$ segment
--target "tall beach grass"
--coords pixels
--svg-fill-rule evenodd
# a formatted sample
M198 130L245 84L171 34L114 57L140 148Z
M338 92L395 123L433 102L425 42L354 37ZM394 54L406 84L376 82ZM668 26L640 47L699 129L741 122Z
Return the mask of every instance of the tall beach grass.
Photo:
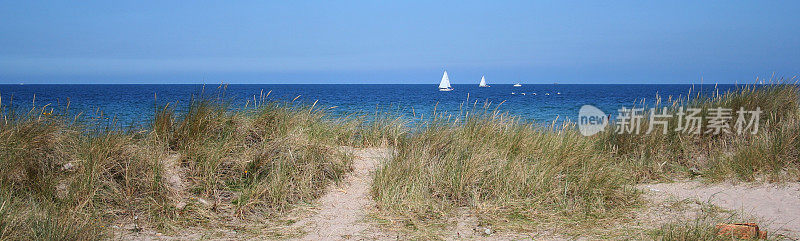
M265 220L282 215L296 204L309 203L324 193L327 186L340 180L351 168L351 156L339 146L365 146L392 143L399 138L401 125L392 120L366 121L362 117L328 118L325 109L311 104L272 102L262 96L255 108L233 110L222 98L212 97L197 98L189 103L187 111L177 114L173 105L158 106L155 117L145 129L126 129L104 121L88 121L48 107L37 107L28 111L18 111L11 107L4 107L0 126L0 239L69 240L89 240L113 237L110 226L126 226L134 229L151 228L167 232L176 231L178 227L216 225L230 219Z
M463 208L476 215L482 224L518 231L551 231L568 235L585 235L608 227L608 223L623 223L629 221L633 208L641 204L640 193L632 187L638 183L699 177L706 181L736 180L795 181L800 177L798 116L800 106L798 85L781 83L762 86L744 86L734 91L707 96L680 97L674 100L658 100L654 107L666 106L671 114L679 108L701 108L704 121L710 117L708 110L718 107L733 109L755 110L759 108L762 112L758 134L737 134L731 122L731 132L718 135L675 133L676 121L671 121L666 135L658 129L650 134L644 134L650 123L644 119L642 134L619 134L614 131L615 122L598 135L587 137L580 134L573 123L539 125L514 118L485 107L454 114L436 113L416 132L396 145L396 154L376 172L372 191L373 197L378 204L377 217L425 238L436 237Z
M707 181L800 181L800 108L796 84L776 84L763 86L747 86L726 94L659 99L650 106L665 107L673 114L681 107L696 107L706 110L717 107L752 110L757 107L763 112L757 134L739 135L733 132L717 135L654 131L648 135L615 134L612 121L606 131L591 137L582 136L572 122L543 124L528 122L498 111L490 104L462 108L461 113L430 113L426 118L408 122L404 117L382 112L335 117L316 103L273 102L264 93L241 109L230 105L221 97L202 97L185 104L185 111L176 111L173 103L156 107L156 115L144 129L121 128L111 120L94 120L48 106L22 110L0 105L0 240L104 239L115 236L110 227L133 224L133 229L150 228L168 232L191 226L207 227L221 225L231 220L259 222L284 215L297 205L312 202L351 170L352 158L343 146L363 147L380 146L392 149L392 157L381 164L373 177L372 196L377 205L376 217L396 224L422 238L436 238L463 209L475 215L481 224L500 230L529 231L547 230L576 236L629 221L632 208L644 204L633 184L699 177ZM646 118L641 127L649 127ZM674 120L667 128L676 128Z
M674 118L668 122L667 134L662 133L663 126L654 124L654 131L648 134L643 134L650 125L650 110L643 114L647 117L642 120L642 134L619 133L610 128L596 137L601 148L627 164L633 176L639 181L658 180L667 180L678 177L688 177L699 175L713 181L732 179L744 181L753 181L757 179L768 181L800 181L800 163L797 158L800 153L800 90L796 84L786 84L782 81L775 84L762 86L748 85L734 91L706 96L696 96L692 99L681 98L663 101L659 99L653 104L657 114L663 113L663 107L670 114L676 114L680 109L697 108L702 110L699 115L705 122L712 118L711 110L720 107L730 109L733 118L730 122L730 132L708 133L707 122L703 123L704 128L697 134L675 131L678 123ZM752 128L738 134L735 125L739 110L752 111L761 110L757 133L753 134Z
M576 229L602 220L616 218L613 214L638 202L635 191L624 186L629 180L624 169L607 152L597 151L594 140L584 137L568 122L561 126L541 125L523 121L489 108L481 108L461 116L458 122L449 114L436 114L420 130L398 144L396 154L376 172L372 192L379 209L379 218L388 219L426 238L437 237L436 232L458 208L465 207L478 216L481 222L490 224L505 223L500 228L531 231L544 225Z

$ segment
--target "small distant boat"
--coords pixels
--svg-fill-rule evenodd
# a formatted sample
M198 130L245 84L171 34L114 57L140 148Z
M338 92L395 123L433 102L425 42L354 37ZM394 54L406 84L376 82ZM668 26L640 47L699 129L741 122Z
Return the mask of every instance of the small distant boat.
M544 94L548 96L551 94L549 93Z
M519 83L517 83L512 86L514 87L519 87L523 86Z
M485 76L482 76L481 81L480 79L479 87L491 87L486 83L485 79Z
M515 92L511 92L512 96L513 95L517 94Z
M527 94L523 92L523 93L520 94L525 95Z
M557 91L557 95L560 95L562 93L558 92Z
M453 89L451 86L448 75L446 71L445 70L438 88L440 92L441 91L452 91Z

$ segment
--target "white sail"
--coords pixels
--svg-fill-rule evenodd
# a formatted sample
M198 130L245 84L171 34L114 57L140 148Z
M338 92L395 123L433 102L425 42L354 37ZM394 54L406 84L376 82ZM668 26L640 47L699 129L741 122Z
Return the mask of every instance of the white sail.
M479 86L480 87L486 87L488 86L485 80L485 76L482 76Z
M448 75L446 71L445 70L443 76L439 85L439 88L440 90L447 89L447 90L452 89L450 83Z

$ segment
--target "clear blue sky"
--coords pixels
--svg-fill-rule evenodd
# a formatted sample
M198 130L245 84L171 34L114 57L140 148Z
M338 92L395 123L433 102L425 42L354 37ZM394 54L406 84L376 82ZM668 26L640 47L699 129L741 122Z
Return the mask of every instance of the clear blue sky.
M0 83L217 83L221 81L238 83L437 83L445 67L455 84L476 84L483 73L490 83L687 83L714 83L750 82L757 76L791 76L800 73L800 1L618 1L613 4L599 1L559 1L555 3L535 1L403 1L197 1L0 1Z

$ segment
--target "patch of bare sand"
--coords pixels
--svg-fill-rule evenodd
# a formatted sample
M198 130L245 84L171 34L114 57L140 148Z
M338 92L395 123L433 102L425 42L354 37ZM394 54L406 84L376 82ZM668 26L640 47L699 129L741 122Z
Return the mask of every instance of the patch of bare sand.
M450 236L444 238L447 240L533 240L537 236L533 234L528 234L508 232L497 232L493 227L480 223L479 220L469 208L462 208L464 207L458 209L458 215L452 220L456 223L450 230ZM554 236L545 240L563 240Z
M651 199L662 200L669 198L684 199L694 199L700 202L707 202L722 208L739 212L745 215L757 217L763 222L761 224L769 230L795 237L800 237L800 183L772 184L752 184L734 185L729 183L711 184L707 185L694 181L683 181L685 182L665 183L639 185L638 187L646 192Z
M381 161L388 158L390 154L390 150L386 148L377 148L355 149L348 148L355 156L353 164L354 170L346 176L344 181L340 185L329 187L328 193L319 199L319 211L312 217L298 221L295 226L302 227L308 233L299 240L396 240L397 236L386 233L367 221L367 213L374 204L369 194L372 181L372 175L379 165Z

